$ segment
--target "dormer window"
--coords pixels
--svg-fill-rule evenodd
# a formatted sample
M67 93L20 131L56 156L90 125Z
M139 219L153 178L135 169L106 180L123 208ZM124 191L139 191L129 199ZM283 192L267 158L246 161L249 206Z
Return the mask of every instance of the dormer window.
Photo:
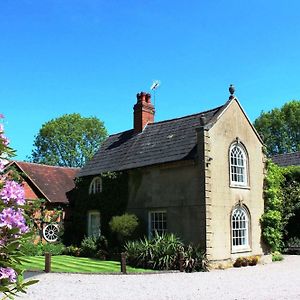
M102 192L102 178L100 177L94 177L90 185L89 190L89 194L94 194Z
M247 171L248 163L247 155L245 150L241 143L235 143L231 145L229 153L230 153L230 182L232 186L248 186L248 175Z

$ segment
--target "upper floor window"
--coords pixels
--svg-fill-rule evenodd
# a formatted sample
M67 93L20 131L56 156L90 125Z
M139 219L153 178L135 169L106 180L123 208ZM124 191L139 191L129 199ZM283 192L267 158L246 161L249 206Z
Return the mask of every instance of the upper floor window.
M92 181L89 188L89 194L94 194L102 192L102 181L101 177L94 177Z
M245 152L244 148L239 143L234 143L230 148L230 181L232 185L239 186L247 186L248 184L247 164L248 165L246 150Z
M249 219L247 211L242 207L238 207L233 210L231 217L232 242L232 250L235 251L244 250L248 250L249 248Z

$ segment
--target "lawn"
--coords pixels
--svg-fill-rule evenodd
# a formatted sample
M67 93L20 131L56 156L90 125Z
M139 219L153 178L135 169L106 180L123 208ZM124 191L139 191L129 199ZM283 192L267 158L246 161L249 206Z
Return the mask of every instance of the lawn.
M57 256L51 256L51 271L56 272L64 272L95 273L103 273L107 272L110 273L114 272L119 273L120 271L120 262L114 261L106 261L88 258L68 256L66 255L61 255ZM30 271L37 270L43 271L45 266L45 256L28 256L23 259L22 267L26 270ZM148 272L149 270L134 268L127 266L127 273L140 272L138 273Z

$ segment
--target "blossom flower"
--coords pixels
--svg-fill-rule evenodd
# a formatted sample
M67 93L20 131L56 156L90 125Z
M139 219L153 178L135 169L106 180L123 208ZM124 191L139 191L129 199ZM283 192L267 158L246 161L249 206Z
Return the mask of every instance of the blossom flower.
M16 204L20 205L24 205L25 203L25 196L23 187L15 181L7 180L5 184L0 193L0 197L4 203L8 203L10 200L14 200Z
M11 268L7 267L8 268L2 267L0 267L0 280L3 279L7 279L12 283L16 282L16 280L17 276L15 271Z
M2 143L4 146L8 146L10 142L9 140L6 136L1 133L0 136L1 141L2 139Z
M4 131L4 127L2 123L0 123L0 133L3 133Z
M2 173L4 169L5 165L4 166L4 162L1 158L0 160L0 173Z
M19 233L22 234L28 232L29 228L28 227L25 223L25 219L23 215L23 211L22 209L18 209L16 210L10 207L3 209L0 213L0 228L3 227L7 227L8 229L17 228L19 229Z

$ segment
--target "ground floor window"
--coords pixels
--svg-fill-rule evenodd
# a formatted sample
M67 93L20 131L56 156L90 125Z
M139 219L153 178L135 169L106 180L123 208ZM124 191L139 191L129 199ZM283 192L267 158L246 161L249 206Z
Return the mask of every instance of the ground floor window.
M156 232L159 234L161 234L167 231L167 215L166 211L151 211L150 210L148 219L149 229L149 237L153 236L155 233Z
M231 219L232 233L232 250L234 251L243 250L249 248L249 217L247 211L242 207L238 207L233 210Z
M101 226L100 219L100 212L98 211L89 211L88 214L88 218L87 222L88 226L88 236L99 237L101 232L100 231L100 224Z

